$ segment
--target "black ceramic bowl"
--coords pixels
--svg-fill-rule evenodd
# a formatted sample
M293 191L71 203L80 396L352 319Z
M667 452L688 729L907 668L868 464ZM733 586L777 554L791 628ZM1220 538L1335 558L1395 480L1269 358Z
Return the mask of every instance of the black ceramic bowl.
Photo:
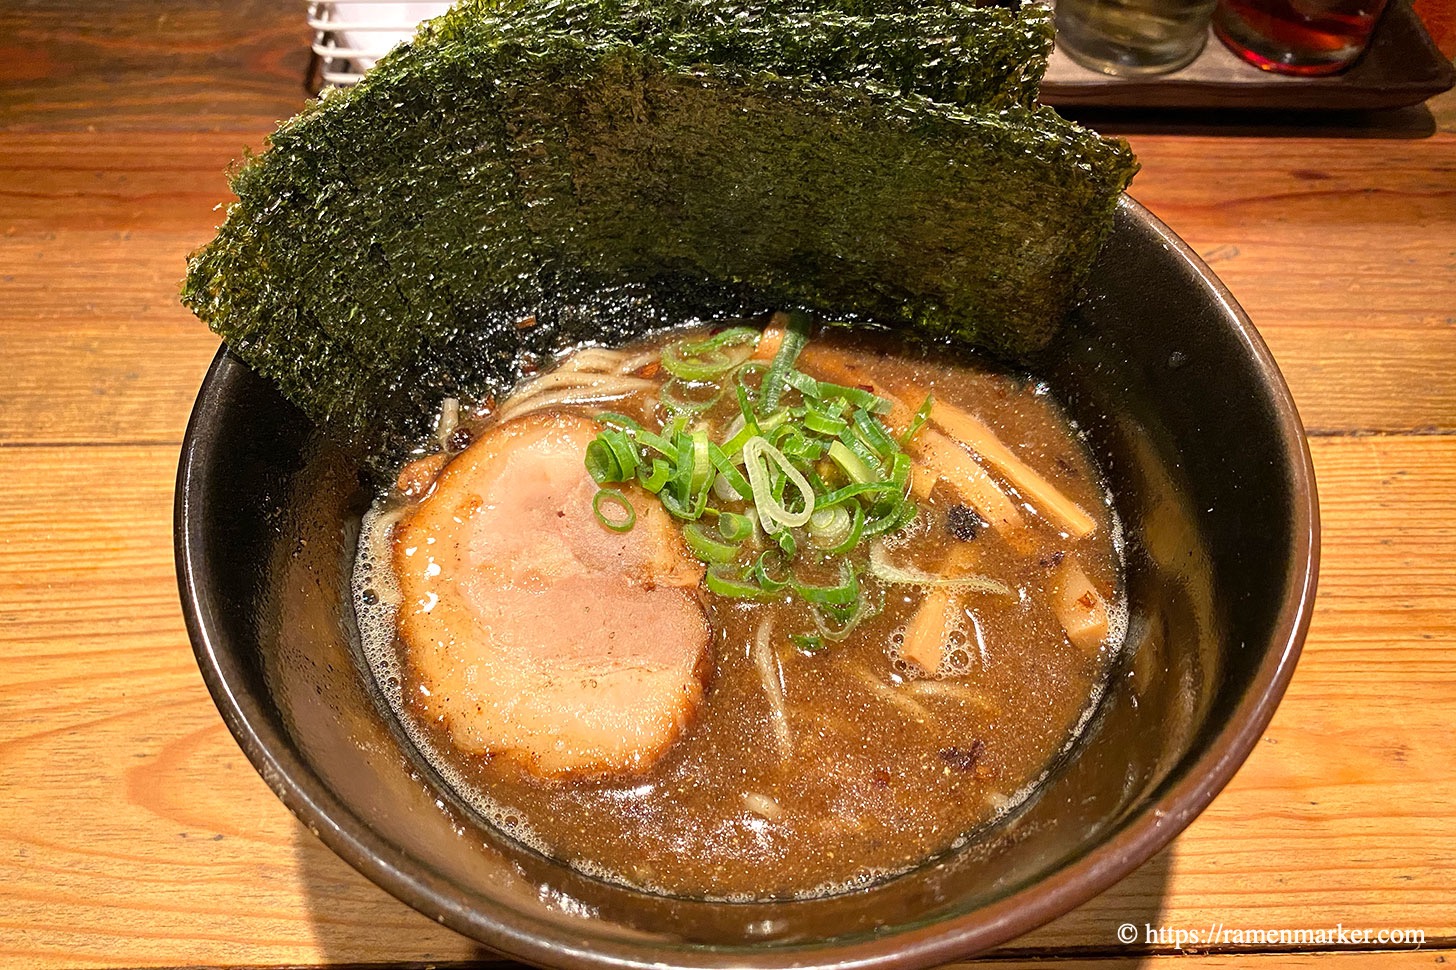
M523 848L471 815L404 739L362 663L347 587L360 518L370 499L358 469L270 387L224 351L218 355L200 392L181 456L176 506L176 554L183 605L201 671L226 722L262 776L291 810L342 857L402 901L508 956L556 967L926 967L1004 942L1086 901L1149 858L1192 820L1228 781L1265 728L1292 672L1312 607L1317 569L1317 502L1307 446L1291 397L1264 345L1235 301L1188 248L1138 204L1125 199L1084 303L1055 347L1035 364L1085 430L1114 490L1128 538L1129 649L1082 743L1023 812L961 851L863 892L810 901L735 905L656 897L592 880Z

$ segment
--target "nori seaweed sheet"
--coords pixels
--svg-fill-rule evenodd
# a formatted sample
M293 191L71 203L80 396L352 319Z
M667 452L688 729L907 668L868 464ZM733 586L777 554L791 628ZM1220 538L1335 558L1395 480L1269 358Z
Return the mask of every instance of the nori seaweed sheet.
M1053 45L1051 8L1031 2L1016 10L933 0L910 9L899 0L843 0L829 4L797 0L466 0L455 14L426 28L424 42L493 43L506 36L536 44L561 42L608 46L627 41L672 67L719 65L922 96L963 107L1033 104Z
M235 202L215 240L191 258L182 298L238 355L342 439L395 449L422 429L443 396L502 390L517 379L523 351L541 353L586 337L618 342L667 322L788 306L955 337L1013 357L1044 345L1071 304L1136 165L1124 144L1105 141L1043 109L1016 105L968 110L867 85L835 85L728 65L685 67L619 38L504 29L468 5L435 22L356 86L327 96L278 129L268 149L234 174Z

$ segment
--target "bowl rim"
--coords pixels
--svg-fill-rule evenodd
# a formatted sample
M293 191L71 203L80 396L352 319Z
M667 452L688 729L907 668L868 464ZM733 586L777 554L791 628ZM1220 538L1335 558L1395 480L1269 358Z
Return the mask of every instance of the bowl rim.
M1124 193L1118 207L1153 231L1168 250L1189 263L1236 333L1272 399L1278 432L1290 461L1294 513L1286 596L1274 621L1271 644L1247 690L1209 748L1154 803L1125 822L1113 836L1046 877L982 908L873 938L772 947L710 947L662 942L592 939L545 921L512 919L490 907L472 906L449 880L415 864L394 845L378 837L354 811L335 798L267 721L255 700L231 682L221 658L226 649L198 577L201 552L199 468L208 428L222 415L218 374L232 359L223 345L210 365L186 429L179 462L174 505L175 562L184 618L202 676L223 718L245 755L277 796L306 827L346 862L398 899L452 929L514 959L569 970L692 968L698 970L745 967L853 970L884 967L911 970L948 963L994 947L1055 919L1111 887L1162 849L1195 819L1233 777L1268 725L1294 671L1310 621L1317 587L1320 535L1317 489L1308 441L1291 394L1264 341L1228 289L1189 246L1143 206Z

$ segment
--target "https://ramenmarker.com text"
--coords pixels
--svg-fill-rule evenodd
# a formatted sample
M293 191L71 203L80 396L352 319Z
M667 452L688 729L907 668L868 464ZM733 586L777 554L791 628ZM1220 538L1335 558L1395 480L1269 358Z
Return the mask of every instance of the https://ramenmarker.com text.
M1116 936L1119 943L1170 946L1178 950L1230 945L1327 946L1400 946L1417 948L1425 944L1425 931L1421 929L1348 927L1340 923L1325 927L1283 928L1229 927L1219 921L1204 927L1178 927L1163 925L1122 923L1117 929Z

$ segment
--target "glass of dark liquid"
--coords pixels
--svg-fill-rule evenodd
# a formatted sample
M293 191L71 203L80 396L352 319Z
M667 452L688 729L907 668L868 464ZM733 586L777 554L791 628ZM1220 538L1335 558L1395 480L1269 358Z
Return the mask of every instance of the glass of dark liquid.
M1334 74L1350 66L1365 49L1388 0L1220 0L1213 19L1214 31L1227 47L1244 60L1266 71L1308 76Z

